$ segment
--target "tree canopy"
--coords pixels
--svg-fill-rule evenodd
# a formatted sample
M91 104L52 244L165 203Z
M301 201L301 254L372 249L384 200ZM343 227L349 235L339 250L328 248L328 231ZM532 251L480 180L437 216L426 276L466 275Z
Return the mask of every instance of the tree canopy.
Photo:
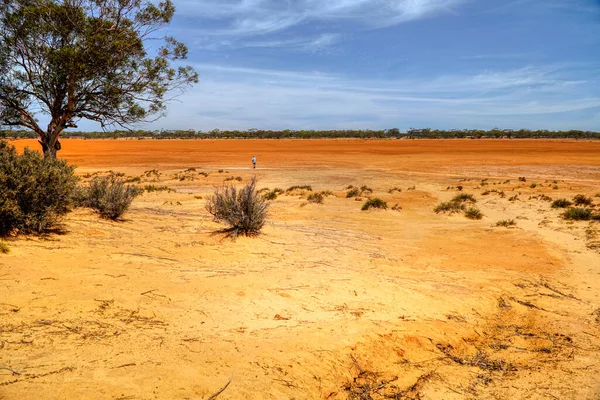
M177 60L186 59L187 47L171 37L157 35L171 20L176 10L171 0L163 0L156 4L139 0L0 0L0 126L30 129L37 134L46 156L54 157L60 148L58 137L65 128L74 127L81 118L96 121L103 127L127 127L139 122L147 122L160 117L166 112L167 94L174 90L181 90L198 81L198 75L191 66L179 66ZM38 114L45 114L50 121L46 129L42 129L37 118ZM159 44L151 53L146 45L150 39Z

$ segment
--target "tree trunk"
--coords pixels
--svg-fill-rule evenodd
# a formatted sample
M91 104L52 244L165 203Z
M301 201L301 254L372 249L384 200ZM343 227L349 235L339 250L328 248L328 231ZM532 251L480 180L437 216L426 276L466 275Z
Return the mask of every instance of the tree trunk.
M49 130L39 141L43 149L44 157L49 158L57 158L57 151L61 150L61 145L59 141L58 142L58 137L60 132L53 132Z

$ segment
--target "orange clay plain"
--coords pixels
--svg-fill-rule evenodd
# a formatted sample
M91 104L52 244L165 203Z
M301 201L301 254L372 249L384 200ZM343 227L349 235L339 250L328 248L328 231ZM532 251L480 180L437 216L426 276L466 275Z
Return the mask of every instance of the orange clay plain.
M139 196L121 222L103 221L88 209L77 209L64 219L63 233L42 238L21 237L8 240L11 252L0 256L0 399L212 399L230 381L218 399L598 399L600 390L600 221L564 221L545 196L555 199L584 194L600 202L600 142L527 140L281 140L156 141L152 140L63 140L60 155L75 165L84 183L95 173L120 172L128 178L140 177L139 185L167 186L175 191L156 191ZM238 176L246 182L255 175L261 187L286 189L295 185L311 185L314 191L332 191L322 205L307 202L308 191L296 190L271 201L270 218L260 237L230 240L215 232L222 228L205 210L205 201L215 186ZM462 192L474 196L484 218L472 221L461 214L435 214L434 207ZM360 211L367 194L359 200L345 197L348 185L367 186L388 204L388 210ZM17 148L40 146L34 141L14 141ZM515 227L496 227L497 221L513 219ZM257 170L251 170L251 156L258 156Z

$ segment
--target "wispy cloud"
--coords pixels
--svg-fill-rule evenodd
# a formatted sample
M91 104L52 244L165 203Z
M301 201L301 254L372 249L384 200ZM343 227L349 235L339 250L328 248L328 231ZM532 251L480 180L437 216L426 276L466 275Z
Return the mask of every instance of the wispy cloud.
M507 121L529 121L531 127L593 129L594 120L579 121L577 126L563 122L564 126L558 126L552 116L600 107L597 82L573 79L562 66L531 67L500 71L491 71L461 75L446 75L408 80L379 80L359 79L341 75L268 70L201 64L196 66L204 77L199 89L180 98L181 103L171 107L170 115L157 124L168 129L195 129L302 128L384 128L397 126L404 129L412 126L463 127L523 127L507 125Z
M388 26L431 16L440 13L454 12L455 7L469 0L286 0L207 0L199 2L190 0L178 2L179 12L188 18L211 19L218 22L219 28L201 31L206 35L217 36L247 36L260 35L280 31L310 21L347 21L365 26L375 27Z

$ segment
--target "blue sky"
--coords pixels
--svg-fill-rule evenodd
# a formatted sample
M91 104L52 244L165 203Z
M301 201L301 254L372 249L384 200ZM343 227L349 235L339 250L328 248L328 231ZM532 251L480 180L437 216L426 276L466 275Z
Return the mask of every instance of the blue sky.
M600 0L174 0L178 11L167 32L187 44L190 50L188 62L200 73L200 83L170 104L168 116L146 127L154 129L274 129L393 128L427 127L444 129L463 128L600 129Z

